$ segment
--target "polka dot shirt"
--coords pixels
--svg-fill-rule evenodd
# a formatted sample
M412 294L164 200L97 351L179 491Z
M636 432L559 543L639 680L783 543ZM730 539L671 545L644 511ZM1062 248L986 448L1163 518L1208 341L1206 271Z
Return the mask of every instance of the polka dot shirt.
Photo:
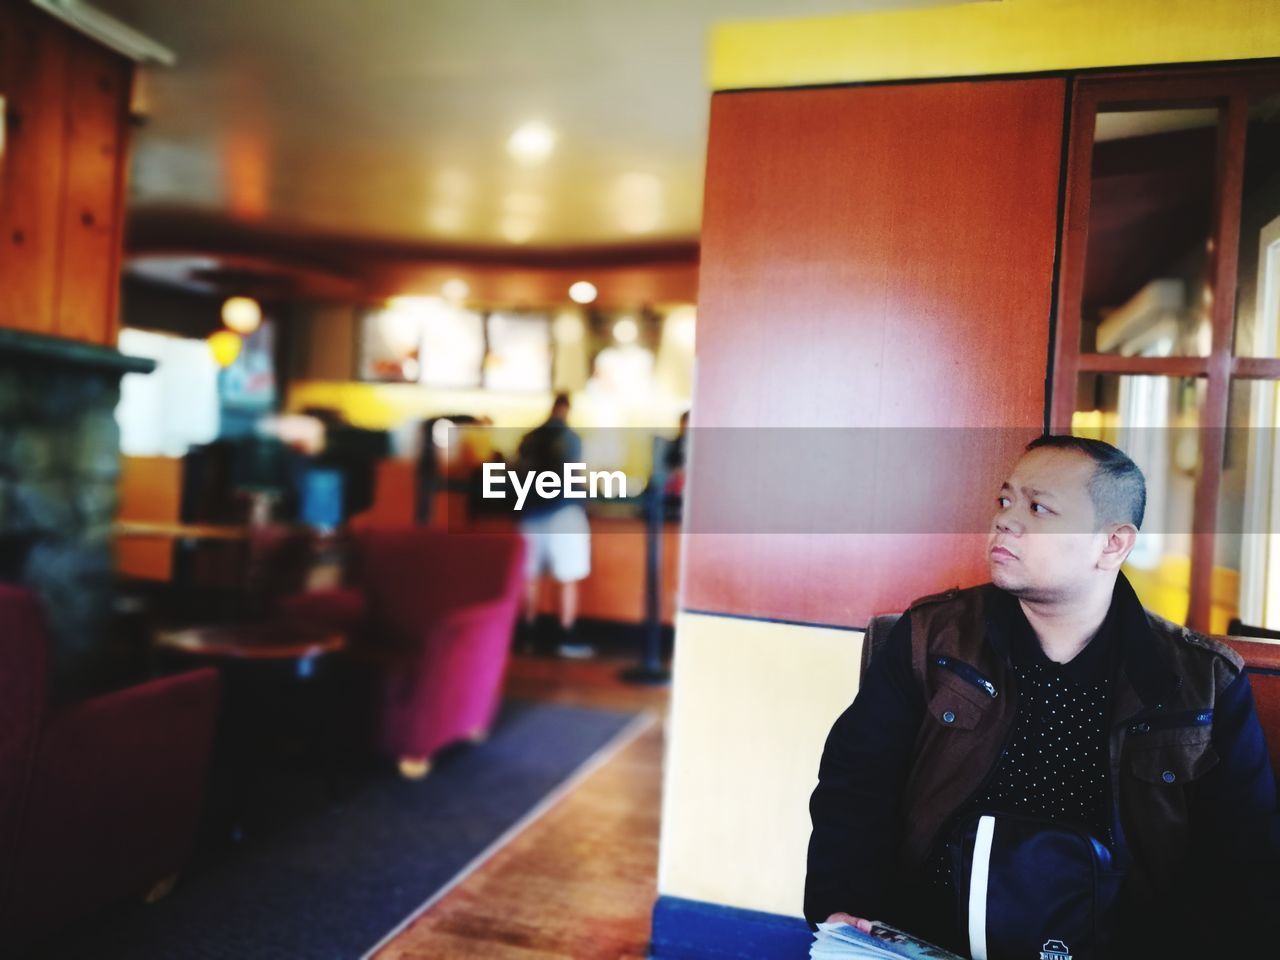
M1090 644L1067 664L1057 664L1046 657L1016 600L1004 595L989 624L989 630L1004 632L1016 683L1017 711L1006 749L980 793L954 815L952 826L979 811L1008 812L1082 826L1108 845L1112 844L1108 773L1107 712L1114 644L1109 620ZM930 860L933 885L952 889L951 865L944 846L947 830Z

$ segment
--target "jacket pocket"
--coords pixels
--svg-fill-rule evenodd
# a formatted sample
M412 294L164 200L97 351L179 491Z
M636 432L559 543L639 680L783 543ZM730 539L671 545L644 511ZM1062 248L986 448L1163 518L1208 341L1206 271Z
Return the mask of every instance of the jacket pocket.
M1202 777L1218 764L1219 756L1210 742L1210 731L1206 728L1185 728L1163 732L1159 739L1129 741L1127 768L1136 779L1149 783L1175 787L1187 784Z
M927 704L927 712L942 726L953 729L972 730L977 727L990 707L991 700L980 694L966 681L945 672L938 676L935 689Z

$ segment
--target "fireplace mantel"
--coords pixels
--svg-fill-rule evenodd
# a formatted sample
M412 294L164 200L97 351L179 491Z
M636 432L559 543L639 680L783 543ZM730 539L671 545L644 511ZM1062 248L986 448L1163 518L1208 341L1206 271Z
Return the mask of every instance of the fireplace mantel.
M149 373L156 367L153 360L127 356L111 347L0 328L0 579L22 583L39 595L50 630L49 660L52 689L65 691L92 686L107 660L113 577L111 526L117 509L120 466L119 431L114 414L119 402L123 374Z
M35 360L121 376L126 373L151 373L156 365L153 359L128 356L111 347L85 342L45 336L7 328L0 328L0 359Z

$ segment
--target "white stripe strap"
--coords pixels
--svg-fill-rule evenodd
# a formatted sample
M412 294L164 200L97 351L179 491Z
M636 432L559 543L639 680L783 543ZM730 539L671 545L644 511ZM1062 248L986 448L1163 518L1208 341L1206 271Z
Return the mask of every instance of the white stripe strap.
M971 960L987 960L987 937L986 930L988 885L990 862L995 826L994 816L984 815L979 820L974 846L969 889L968 922Z

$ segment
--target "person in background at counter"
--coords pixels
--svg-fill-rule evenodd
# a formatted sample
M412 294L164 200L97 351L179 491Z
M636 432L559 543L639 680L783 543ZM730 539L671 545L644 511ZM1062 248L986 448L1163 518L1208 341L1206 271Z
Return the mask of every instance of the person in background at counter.
M533 635L542 578L548 572L556 585L559 621L558 653L563 657L588 658L596 653L591 645L575 638L579 582L590 573L590 535L588 518L584 505L565 499L563 488L555 496L543 498L532 489L520 515L520 528L526 542L526 589L523 623L526 638ZM581 438L566 424L571 404L567 394L561 393L556 396L548 419L521 439L517 460L521 471L563 473L565 463L581 463Z

